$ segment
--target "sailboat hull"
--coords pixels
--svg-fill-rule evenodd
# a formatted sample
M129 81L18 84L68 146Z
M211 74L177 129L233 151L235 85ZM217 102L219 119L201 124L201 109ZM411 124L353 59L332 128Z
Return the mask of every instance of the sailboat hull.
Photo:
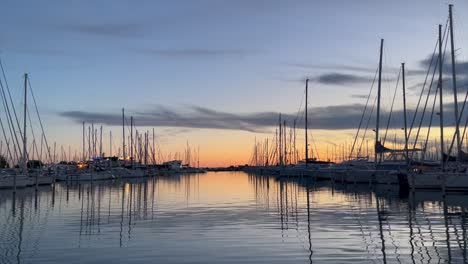
M348 170L346 174L345 181L349 183L370 183L374 182L375 178L375 170Z
M464 173L452 173L435 172L431 173L413 173L408 176L408 183L410 188L417 189L433 189L451 191L468 191L468 174Z

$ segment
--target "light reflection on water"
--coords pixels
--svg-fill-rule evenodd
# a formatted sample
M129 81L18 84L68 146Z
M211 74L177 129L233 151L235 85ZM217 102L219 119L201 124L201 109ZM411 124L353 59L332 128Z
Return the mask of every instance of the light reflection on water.
M72 185L58 184L53 187L41 187L37 193L32 189L20 190L14 198L9 190L0 191L0 263L100 263L104 261L115 263L145 263L149 262L172 263L342 263L459 263L467 261L466 236L468 196L452 195L443 198L440 194L419 192L407 196L385 186L351 185L333 185L328 182L315 182L300 180L279 181L271 177L252 176L241 172L211 172L197 175L100 182Z

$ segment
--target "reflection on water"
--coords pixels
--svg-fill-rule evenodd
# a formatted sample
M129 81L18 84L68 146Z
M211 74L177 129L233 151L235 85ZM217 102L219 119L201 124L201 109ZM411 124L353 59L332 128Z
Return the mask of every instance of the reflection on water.
M20 190L14 197L10 190L0 191L0 263L74 263L110 261L114 263L145 262L177 263L351 263L458 263L467 262L467 217L468 197L460 194L443 197L438 193L422 192L406 195L379 186L357 185L333 185L328 182L277 180L272 177L253 176L240 172L215 172L199 175L88 183L73 185L58 184L52 187L42 187L36 192L32 189Z

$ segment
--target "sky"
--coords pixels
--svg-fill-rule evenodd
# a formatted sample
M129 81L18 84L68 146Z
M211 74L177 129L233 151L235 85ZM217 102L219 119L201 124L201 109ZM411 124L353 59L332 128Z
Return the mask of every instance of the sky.
M164 1L96 0L43 1L3 0L0 5L0 56L16 107L20 110L23 73L29 74L49 142L81 152L82 122L103 126L105 143L109 141L109 131L113 132L114 152L122 145L121 109L125 108L127 118L133 115L138 131L151 131L155 127L158 148L165 160L185 151L187 144L194 150L200 148L200 164L204 166L220 166L249 163L255 141L273 140L279 113L283 114L289 124L296 118L298 127L303 127L304 91L305 79L309 77L309 122L314 141L322 155L329 146L352 142L378 63L380 38L385 38L384 56L383 111L389 110L401 62L406 62L409 109L414 109L437 37L437 24L446 24L449 4L454 4L454 26L457 66L460 71L459 84L462 88L468 78L468 58L464 48L468 43L468 19L464 14L468 7L467 1L414 0L410 1L331 0L327 1L229 0ZM454 95L446 94L447 112ZM400 95L394 108L401 113ZM304 138L298 135L298 145L303 144ZM447 59L444 74L449 76ZM396 121L392 128L402 127Z

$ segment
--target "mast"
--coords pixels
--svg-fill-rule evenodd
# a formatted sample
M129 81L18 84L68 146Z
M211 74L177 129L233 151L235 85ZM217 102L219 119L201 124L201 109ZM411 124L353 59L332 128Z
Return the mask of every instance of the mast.
M92 153L91 150L92 152L91 143L91 128L92 127L88 126L88 149L89 159L93 158L92 157ZM54 151L54 163L55 161L55 149Z
M102 157L103 150L102 147L102 128L103 128L101 124L100 129L100 136L99 151L99 156Z
M404 119L404 123L405 143L405 150L406 160L408 168L406 169L409 169L409 165L408 146L408 142L407 123L406 96L405 88L406 90L405 83L405 63L402 63L402 81L403 97L403 101Z
M112 154L112 131L110 131L109 138L110 138L109 153L109 157L110 157L114 156Z
M86 159L85 146L85 122L83 122L82 125L82 160L84 163Z
M285 164L287 165L288 160L287 159L287 147L286 140L287 142L286 138L287 140L286 131L287 133L286 124L286 120L283 120L284 138L284 142L283 140L284 144L283 143L284 147L284 155L283 159Z
M306 160L305 164L307 168L308 164L308 125L308 85L309 79L306 79L306 83L305 94L306 92L305 99L305 162Z
M278 129L275 129L275 153L274 158L277 158L278 156L278 151L279 147L278 142Z
M147 159L148 157L148 133L147 131L144 135L144 162L145 166L148 165Z
M154 129L153 127L152 140L152 155L153 165L156 164L155 153L155 136Z
M130 119L130 129L131 127L130 134L130 154L131 166L133 167L134 160L133 145L133 116L131 116Z
M379 142L379 132L380 112L381 91L381 87L382 67L383 47L384 43L384 39L381 39L380 52L379 64L378 81L378 88L377 107L377 111L375 135L375 147L374 160L376 166L380 162L380 157L378 160L377 145Z
M296 119L294 119L293 126L293 145L294 153L293 151L294 159L294 163L297 163L296 146Z
M125 119L124 108L122 108L122 123L123 139L122 137L123 141L122 149L123 153L123 158L125 162L126 155L125 146Z
M443 60L442 51L442 25L439 24L439 58L438 57L439 63L439 92L440 114L440 137L441 159L441 163L442 171L446 170L445 169L445 160L443 156L444 152L444 136L443 131L444 133L443 124L443 102L442 81L442 64L443 66L442 58Z
M27 85L28 75L29 74L25 73L24 78L24 108L23 137L23 175L26 176L28 175L27 166L27 135L26 131L27 127ZM15 179L15 188L16 186L16 177Z
M95 149L96 151L95 144L95 134L94 125L92 122L91 127L91 151L92 155L91 155L93 158L96 157L96 153Z
M254 139L254 166L258 166L257 153L257 147L256 136Z
M450 29L451 51L452 75L452 81L454 97L454 101L455 121L456 129L455 134L456 132L457 148L457 166L460 162L461 160L461 147L460 140L459 123L459 119L458 102L457 95L456 76L454 46L453 26L452 9L453 5L451 3L449 6L449 17Z
M282 148L282 131L281 116L281 112L279 115L279 147L278 151L279 157L279 164L282 165L283 165Z

